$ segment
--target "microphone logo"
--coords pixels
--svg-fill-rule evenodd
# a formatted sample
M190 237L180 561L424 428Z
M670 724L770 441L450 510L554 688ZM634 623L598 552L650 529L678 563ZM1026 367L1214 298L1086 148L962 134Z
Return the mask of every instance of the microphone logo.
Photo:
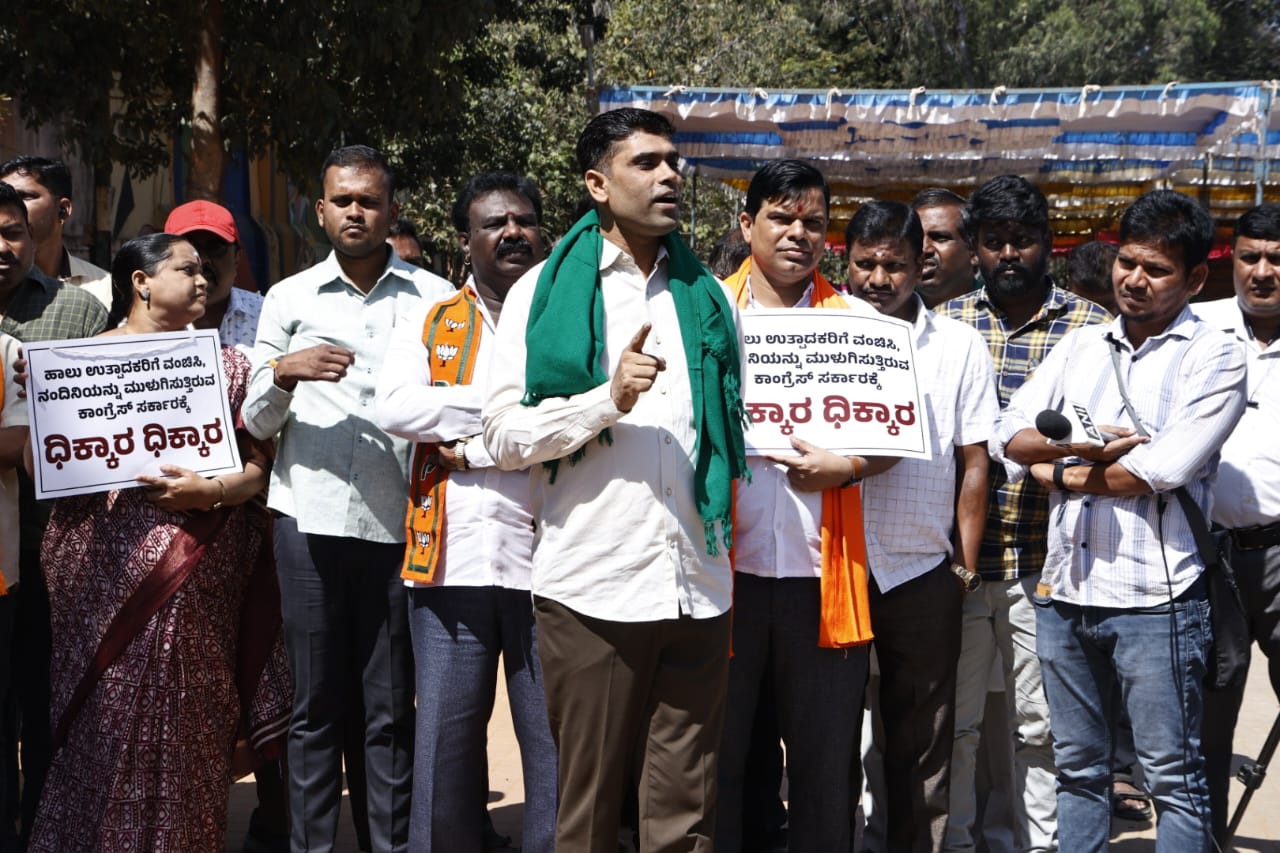
M1096 443L1100 445L1105 443L1100 432L1097 429L1087 409L1083 406L1077 403L1069 403L1076 416L1081 429L1091 443Z

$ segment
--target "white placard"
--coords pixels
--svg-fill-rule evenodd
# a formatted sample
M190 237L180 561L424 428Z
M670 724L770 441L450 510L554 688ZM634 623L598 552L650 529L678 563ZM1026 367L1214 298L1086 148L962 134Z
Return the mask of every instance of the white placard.
M243 471L234 434L234 420L227 400L217 330L204 330L27 343L23 349L28 362L28 397L37 497L41 499L134 487L139 474L158 475L161 463L185 467L206 476Z
M864 315L837 309L782 310L751 310L741 314L745 341L743 398L751 421L746 437L748 454L795 454L790 442L792 436L839 454L879 455L932 459L928 420L914 368L915 356L911 326L895 318Z

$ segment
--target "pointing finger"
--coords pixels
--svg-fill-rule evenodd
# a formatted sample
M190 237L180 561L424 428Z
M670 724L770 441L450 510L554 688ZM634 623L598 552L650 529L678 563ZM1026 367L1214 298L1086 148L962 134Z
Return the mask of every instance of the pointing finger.
M642 352L642 348L651 329L651 323L645 322L627 346L627 350L638 354Z

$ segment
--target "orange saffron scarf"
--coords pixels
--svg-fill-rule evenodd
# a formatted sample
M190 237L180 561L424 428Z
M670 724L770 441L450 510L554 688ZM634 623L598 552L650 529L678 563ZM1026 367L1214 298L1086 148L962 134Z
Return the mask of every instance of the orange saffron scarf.
M439 560L445 521L445 492L449 471L439 464L437 443L419 443L415 449L410 471L411 479L406 519L406 553L401 575L403 579L420 583L433 583ZM435 305L429 312L423 328L422 339L428 354L432 386L470 385L483 327L483 321L470 288L465 286L453 296Z
M869 643L873 638L869 605L866 547L860 487L844 488L825 489L822 496L819 647L841 648ZM813 274L813 289L810 308L848 309L848 303L816 269ZM736 273L726 279L725 283L732 291L739 307L746 307L749 297L748 284L752 260L748 257Z

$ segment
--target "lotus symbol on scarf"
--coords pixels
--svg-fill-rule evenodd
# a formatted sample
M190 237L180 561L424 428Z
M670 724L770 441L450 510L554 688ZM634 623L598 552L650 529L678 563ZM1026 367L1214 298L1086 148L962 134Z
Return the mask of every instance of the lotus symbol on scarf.
M459 349L456 345L441 344L437 344L435 348L435 354L442 364L446 364L457 355Z

